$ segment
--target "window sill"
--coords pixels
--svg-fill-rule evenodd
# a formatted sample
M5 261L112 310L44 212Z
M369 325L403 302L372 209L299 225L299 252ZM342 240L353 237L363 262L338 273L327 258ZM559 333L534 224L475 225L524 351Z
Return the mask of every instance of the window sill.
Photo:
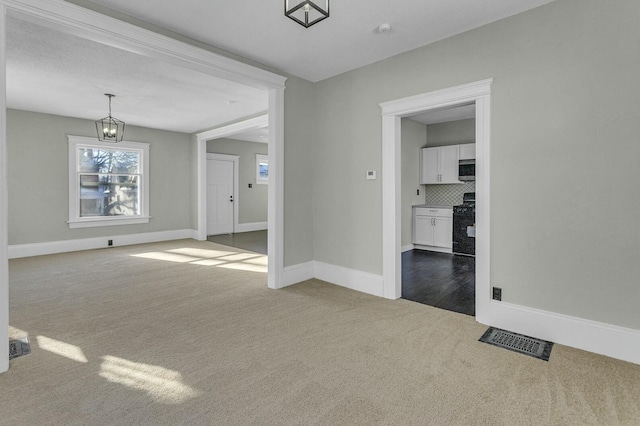
M146 217L124 218L97 218L85 219L74 221L69 221L68 224L70 229L110 226L138 224L148 223L150 218L151 217Z

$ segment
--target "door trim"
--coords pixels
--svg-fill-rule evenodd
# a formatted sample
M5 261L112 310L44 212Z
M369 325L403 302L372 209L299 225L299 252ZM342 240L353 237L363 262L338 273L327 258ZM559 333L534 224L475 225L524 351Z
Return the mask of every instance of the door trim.
M476 106L476 190L478 194L476 204L476 321L485 322L490 309L490 143L490 99L492 79L488 79L391 101L380 104L382 116L383 226L383 293L385 298L396 299L401 297L401 199L401 118L413 115L421 112L473 102Z
M207 153L206 160L214 160L229 161L233 162L233 200L234 198L233 207L233 217L232 232L235 233L238 228L239 206L240 201L239 196L239 156L235 155L212 153ZM205 210L205 234L208 226L206 214L206 207ZM205 178L209 165L207 161L205 172ZM205 191L208 198L207 186L205 184Z

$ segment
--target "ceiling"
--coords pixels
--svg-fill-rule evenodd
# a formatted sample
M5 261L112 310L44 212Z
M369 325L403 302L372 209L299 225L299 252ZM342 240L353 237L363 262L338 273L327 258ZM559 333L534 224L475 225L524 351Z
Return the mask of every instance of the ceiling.
M311 81L317 81L547 3L553 0L406 0L394 2L387 0L331 0L331 17L307 29L284 16L282 0L245 2L212 0L169 1L93 0L98 4L127 14ZM107 116L108 100L103 94L113 92L113 116L131 125L188 133L193 133L261 114L268 110L268 95L266 91L249 87L47 28L10 16L7 20L7 106L11 108L94 120ZM258 129L251 134L233 137L262 142L269 129ZM376 30L381 23L389 23L393 29L385 34ZM82 5L85 0L69 0Z
M256 1L191 0L187 2L171 0L139 1L122 0L93 0L93 2L201 41L305 79L316 82L395 55L551 2L549 0L330 0L330 17L307 29L284 16L284 0ZM391 25L391 31L382 34L377 29L383 22Z
M11 17L7 21L7 104L9 108L95 120L108 115L108 98L103 95L109 92L116 95L112 102L113 116L131 125L188 133L193 133L268 111L268 91L246 86L84 39Z

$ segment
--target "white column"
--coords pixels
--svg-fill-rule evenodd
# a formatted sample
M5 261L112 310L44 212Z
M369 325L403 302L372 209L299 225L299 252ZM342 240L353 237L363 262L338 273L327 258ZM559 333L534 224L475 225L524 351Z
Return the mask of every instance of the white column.
M0 373L9 370L9 342L8 329L9 325L8 280L8 236L7 183L7 152L6 129L6 18L6 9L5 5L0 5Z
M268 154L269 163L268 214L268 287L275 289L283 287L282 278L284 266L284 92L285 88L274 88L269 90L269 131Z

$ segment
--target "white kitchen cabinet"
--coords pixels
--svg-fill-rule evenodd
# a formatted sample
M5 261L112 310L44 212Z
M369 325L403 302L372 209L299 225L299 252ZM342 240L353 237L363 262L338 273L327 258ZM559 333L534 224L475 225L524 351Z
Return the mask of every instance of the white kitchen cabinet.
M477 157L475 152L476 148L476 144L475 143L471 143L469 144L465 144L459 145L459 160L473 160Z
M423 148L421 149L420 164L420 184L442 184L461 183L458 178L459 154L459 145L450 146Z
M450 252L452 245L452 232L453 228L452 217L452 208L413 207L413 244L419 246L425 246L424 248L428 249L432 248L438 251L445 251Z

